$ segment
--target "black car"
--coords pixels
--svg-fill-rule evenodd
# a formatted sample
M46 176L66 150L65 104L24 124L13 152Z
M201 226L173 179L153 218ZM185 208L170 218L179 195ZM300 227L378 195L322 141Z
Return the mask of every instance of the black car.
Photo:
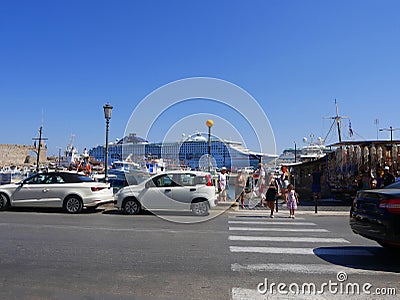
M400 182L396 182L381 189L369 190L364 190L358 191L353 203L350 214L350 225L353 232L369 239L374 240L384 247L393 248L400 248Z

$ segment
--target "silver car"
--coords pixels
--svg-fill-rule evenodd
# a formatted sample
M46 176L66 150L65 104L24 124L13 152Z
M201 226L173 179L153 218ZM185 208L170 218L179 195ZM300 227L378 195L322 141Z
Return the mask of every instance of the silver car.
M115 207L123 211L123 213L132 215L137 214L143 209L152 210L191 210L193 214L202 216L207 215L210 208L215 206L216 196L216 191L209 174L204 172L188 171L171 171L155 175L136 185L129 185L119 190L115 196Z
M53 172L49 173L40 173L26 179L18 183L4 185L0 185L0 210L4 210L8 207L58 207L62 208L69 213L79 213L84 207L93 208L113 201L113 193L109 184L95 181L87 176L76 173L68 172Z

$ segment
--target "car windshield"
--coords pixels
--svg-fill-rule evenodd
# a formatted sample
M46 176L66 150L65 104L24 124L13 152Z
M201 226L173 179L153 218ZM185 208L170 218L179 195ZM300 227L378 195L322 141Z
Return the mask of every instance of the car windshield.
M393 183L383 188L388 189L400 189L400 181Z
M129 185L137 185L141 183L149 178L149 175L145 173L142 173L137 172L133 173L125 174L125 176L126 180Z

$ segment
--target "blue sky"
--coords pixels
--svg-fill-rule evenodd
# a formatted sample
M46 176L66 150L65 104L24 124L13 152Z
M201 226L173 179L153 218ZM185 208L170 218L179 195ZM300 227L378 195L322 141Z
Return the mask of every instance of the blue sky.
M158 88L173 81L191 77L211 77L229 81L250 93L265 112L275 135L277 151L294 145L302 146L302 136L325 136L331 124L322 117L335 115L334 98L338 101L341 114L350 116L353 130L366 139L376 138L375 119L379 119L379 127L400 127L398 115L400 90L400 1L338 0L186 1L4 1L0 2L0 93L2 124L0 143L31 144L43 121L45 135L48 139L49 154L58 154L57 147L66 147L73 133L79 150L104 143L105 125L102 107L108 100L114 107L110 128L110 140L122 137L132 112L142 99ZM186 103L179 110L179 119L188 114L208 112L234 122L235 116L212 104L197 110ZM177 117L176 108L165 112L156 126L168 126ZM184 133L190 134L194 127L201 131L206 131L204 123L200 122ZM389 138L389 132L380 132L380 138ZM230 138L230 132L221 132L222 137ZM400 130L393 136L400 140ZM243 126L240 122L233 126Z

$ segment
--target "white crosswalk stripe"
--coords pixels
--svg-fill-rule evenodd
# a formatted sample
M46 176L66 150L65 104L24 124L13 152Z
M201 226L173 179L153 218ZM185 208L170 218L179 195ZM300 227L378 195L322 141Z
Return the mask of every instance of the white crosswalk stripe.
M373 256L374 254L366 250L343 249L337 250L339 249L318 249L314 250L314 248L295 248L289 247L291 248L279 247L248 247L230 246L230 251L233 252L256 253L277 254L284 254L307 255L312 255L316 254L320 255L341 256L345 255L360 256Z
M340 272L346 272L346 274L371 274L378 275L387 274L387 272L383 271L368 270L358 269L348 268L350 267L332 265L328 268L326 264L299 264L279 263L257 264L251 264L243 265L236 263L231 264L231 270L235 272L245 271L252 272L258 271L259 272L287 272L303 274L336 274Z
M233 220L258 220L275 221L279 219L279 221L295 222L288 216L286 217L280 217L272 220L269 215L264 214L256 215L235 215L234 213L230 213L228 217L228 219ZM297 217L296 215L296 221L302 220L306 220L305 219L304 217Z
M269 299L284 300L319 300L334 299L338 299L336 295L321 295L307 294L303 295L299 294L294 295L288 294L280 294L276 292L272 295L267 293L266 295L261 294L256 290L240 288L233 288L231 295L231 300L246 300L250 299L255 300L265 300ZM346 299L362 300L368 298L357 296L351 297L353 296L346 296Z
M276 254L286 254L307 255L314 255L313 248L295 248L273 247L248 247L230 246L230 252L255 253Z
M292 242L297 243L301 242L308 243L350 243L350 242L342 238L329 238L309 237L284 236L286 237L279 236L277 237L267 236L229 236L229 240L234 241L257 241L280 242Z
M306 226L316 226L316 224L315 223L307 222L282 222L278 221L275 222L258 221L228 221L229 224L244 224L263 225L280 225L299 226L299 225Z
M229 230L232 231L265 231L272 232L270 231L281 232L328 232L328 230L324 229L308 229L300 228L296 229L292 228L283 228L263 227L265 228L257 227L229 227Z

